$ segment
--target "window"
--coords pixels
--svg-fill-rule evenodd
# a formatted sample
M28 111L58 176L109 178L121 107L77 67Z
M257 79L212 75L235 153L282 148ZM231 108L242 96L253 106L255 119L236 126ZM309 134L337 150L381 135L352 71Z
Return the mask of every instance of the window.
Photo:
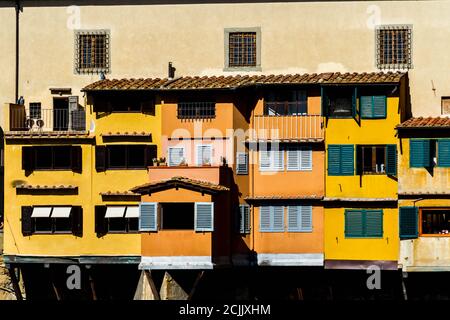
M376 49L377 67L380 69L410 69L412 66L412 59L411 55L412 49L412 30L411 26L402 26L393 25L389 26L379 26L376 30Z
M212 163L212 145L196 145L196 165L198 166L207 165L211 165Z
M421 219L422 223L421 228L421 235L450 235L450 209L444 208L431 208L427 209L423 208L421 211Z
M406 239L412 239L418 237L418 207L399 207L399 231L401 240Z
M259 161L259 169L264 172L283 171L284 169L284 150L260 150L259 153L260 156Z
M278 91L273 91L266 94L264 100L264 115L275 116L282 116L303 115L307 115L307 96L306 91L300 90L276 90Z
M413 168L423 168L421 167L429 168L433 166L434 159L436 155L435 145L437 141L429 139L410 139L410 167Z
M22 225L22 232L25 237L33 234L73 234L77 236L82 236L82 208L78 206L57 206L53 207L49 206L36 206L34 207L22 207L22 215L21 219Z
M110 73L110 35L108 30L96 30L94 31L76 31L75 38L75 72L79 74L86 73Z
M328 176L337 176L354 175L354 145L328 145L328 152L327 156L328 160Z
M312 171L312 151L311 147L307 146L303 146L299 147L289 147L287 151L287 171Z
M239 175L244 175L248 174L248 153L242 152L237 152L236 157L236 174Z
M239 207L239 220L238 218L239 224L239 233L242 234L249 234L251 229L250 224L251 224L250 219L250 206L246 204L240 204Z
M441 97L441 114L444 115L449 115L450 113L450 97Z
M30 103L29 110L30 114L30 118L33 119L41 119L41 104L40 102L36 102L34 103Z
M383 146L378 145L362 146L358 145L356 150L357 154L357 167L356 165L357 174L383 174L396 175L397 169L397 158L396 145L381 145Z
M288 224L288 232L312 232L312 206L288 206L287 208L288 220L287 218Z
M96 206L95 209L96 215L95 219L96 231L97 234L115 233L134 233L139 231L139 206Z
M160 230L194 230L194 226L195 212L194 203L160 203L161 209Z
M225 29L225 71L238 70L260 70L260 54L261 32L259 27L257 28L244 28L234 29L236 28Z
M183 162L185 161L184 154L184 148L182 147L169 147L168 150L168 166L178 166Z
M31 172L35 170L71 170L78 173L81 173L82 165L82 150L80 146L37 146L33 147L22 147L22 169L27 172Z
M362 209L358 210L345 210L345 238L381 238L383 235L383 210L368 210Z
M376 118L386 118L386 96L360 96L360 102L361 118L369 119Z
M260 214L260 232L285 232L285 211L287 215L287 232L312 232L312 206L286 206L286 211L284 206L262 206L259 208Z
M96 170L99 172L107 170L122 169L133 169L137 170L146 168L153 165L153 160L156 156L156 146L152 145L111 145L107 146L96 146Z
M260 232L284 232L284 206L262 206L259 208L260 214Z
M450 139L439 139L437 142L437 166L440 167L450 167Z
M215 102L178 102L178 110L177 115L178 119L208 119L215 118Z
M322 88L322 102L323 114L329 117L340 118L344 118L353 117L356 113L356 106L357 90L353 87L348 87L342 86L337 88L325 87Z

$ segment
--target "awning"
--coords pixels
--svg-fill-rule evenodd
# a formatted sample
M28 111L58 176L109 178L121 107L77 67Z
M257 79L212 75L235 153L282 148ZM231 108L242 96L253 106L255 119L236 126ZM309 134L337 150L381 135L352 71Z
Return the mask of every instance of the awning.
M108 206L106 211L105 218L123 218L124 216L126 207L124 206Z
M69 218L71 211L72 207L53 207L53 210L51 216L53 218Z
M49 218L52 210L52 207L33 207L33 211L31 216L32 218L45 217Z
M137 206L128 206L126 211L125 216L127 218L139 218L139 207Z

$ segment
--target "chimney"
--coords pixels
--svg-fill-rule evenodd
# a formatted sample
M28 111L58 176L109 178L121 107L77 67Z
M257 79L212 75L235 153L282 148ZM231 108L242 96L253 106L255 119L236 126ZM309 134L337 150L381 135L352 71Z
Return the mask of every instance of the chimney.
M168 67L168 77L170 80L174 79L175 75L176 68L174 66L173 68L172 62L169 62Z

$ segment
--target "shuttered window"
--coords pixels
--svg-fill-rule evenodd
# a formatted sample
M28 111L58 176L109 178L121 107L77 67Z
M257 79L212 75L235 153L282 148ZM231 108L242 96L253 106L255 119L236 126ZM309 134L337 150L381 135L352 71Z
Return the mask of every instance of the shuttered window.
M430 139L410 139L410 167L415 168L430 167L431 163L430 150Z
M259 164L260 171L283 171L284 169L284 151L282 150L273 150L269 151L260 151L259 154L260 155Z
M410 239L418 237L418 207L399 207L399 225L400 239Z
M450 167L450 139L440 139L442 140L438 140L438 154L437 165L440 167Z
M244 175L248 174L248 154L243 152L238 152L236 155L236 174L240 175Z
M312 151L311 147L307 146L303 146L301 147L292 147L288 148L287 153L287 171L308 171L312 170Z
M377 118L386 118L386 96L360 96L360 103L361 117L366 119Z
M395 145L387 145L386 148L386 173L389 175L396 176L397 174L397 146Z
M260 206L260 232L284 232L284 206Z
M242 234L246 234L250 233L251 228L250 227L250 206L248 205L243 204L239 205L239 232Z
M379 238L383 236L383 210L366 210L364 209L358 210L345 210L345 238Z
M312 232L312 206L287 206L288 224L288 232Z
M168 166L177 166L181 164L184 159L184 148L180 147L169 147L168 150Z
M210 145L197 145L196 148L196 165L199 166L210 164L212 164L212 146Z
M195 205L195 231L214 231L214 203L210 202L196 202Z
M158 204L156 203L140 203L139 206L139 231L157 231L157 212Z
M354 175L354 145L328 145L328 175L333 176Z

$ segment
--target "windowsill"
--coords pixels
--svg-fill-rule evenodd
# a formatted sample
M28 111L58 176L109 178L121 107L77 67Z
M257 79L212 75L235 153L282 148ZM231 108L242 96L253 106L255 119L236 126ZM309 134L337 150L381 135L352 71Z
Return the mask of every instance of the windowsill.
M367 175L374 176L372 175L381 176L387 176L387 173L385 172L381 173L371 172L364 172L361 174L357 174L360 175Z
M384 238L382 237L371 237L355 236L356 237L348 236L343 237L346 239L378 239L380 240Z
M66 232L57 232L41 231L35 231L37 232L33 232L32 235L72 235L74 234L70 231Z
M337 119L352 119L355 117L351 115L347 116L333 116L329 115L325 117L328 117L326 118Z
M141 168L106 168L106 171L112 171L116 170L120 171L125 170L147 170L148 167L143 167ZM150 165L149 167L151 167Z
M139 234L139 231L127 231L129 232L125 231L109 231L105 234Z
M228 66L224 67L223 71L229 72L238 71L262 71L262 70L261 66L239 66L233 67Z
M72 168L48 168L36 169L36 168L32 171L71 171L72 173Z
M385 116L383 117L361 117L361 119L368 120L384 120L388 118Z
M419 237L450 237L450 234L420 234Z

